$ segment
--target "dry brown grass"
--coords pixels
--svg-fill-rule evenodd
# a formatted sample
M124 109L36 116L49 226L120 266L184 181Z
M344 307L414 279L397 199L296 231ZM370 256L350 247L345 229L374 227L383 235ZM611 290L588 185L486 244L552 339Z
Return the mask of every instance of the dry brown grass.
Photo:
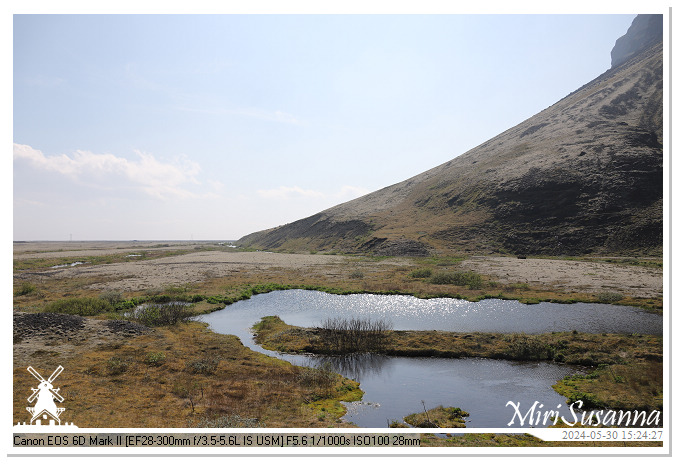
M212 333L201 323L188 323L171 327L157 328L152 334L133 337L92 350L84 350L76 355L36 353L29 361L39 372L52 371L59 363L66 367L56 382L67 401L63 404L67 409L61 420L74 422L80 427L195 427L203 420L235 415L255 419L257 423L272 427L347 426L339 421L339 413L331 418L324 412L322 421L314 403L320 400L336 402L343 397L348 386L357 391L356 383L335 375L331 389L303 382L302 372L307 369L254 352L244 347L236 337ZM14 423L29 420L25 407L35 381L24 365L14 364ZM165 360L156 366L147 362L149 353L165 353ZM196 369L195 365L212 367Z

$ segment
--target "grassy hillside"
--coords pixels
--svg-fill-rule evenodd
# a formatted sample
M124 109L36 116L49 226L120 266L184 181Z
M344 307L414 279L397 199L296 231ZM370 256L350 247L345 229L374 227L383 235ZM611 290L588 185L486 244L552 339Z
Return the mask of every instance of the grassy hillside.
M402 182L289 224L243 237L238 243L243 246L290 251L352 252L386 255L420 256L435 253L457 253L461 252L578 255L593 253L622 254L660 254L662 242L662 191L663 147L662 114L663 62L662 43L658 43L624 63L612 69L533 117L446 163Z

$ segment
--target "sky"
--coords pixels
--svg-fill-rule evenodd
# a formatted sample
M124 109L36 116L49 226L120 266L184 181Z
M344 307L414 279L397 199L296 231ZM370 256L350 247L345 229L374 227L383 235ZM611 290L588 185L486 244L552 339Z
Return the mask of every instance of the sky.
M610 50L631 24L635 14L479 14L355 15L131 14L13 14L12 51L13 142L12 181L13 240L231 240L259 230L285 224L406 179L452 159L541 111L610 68Z

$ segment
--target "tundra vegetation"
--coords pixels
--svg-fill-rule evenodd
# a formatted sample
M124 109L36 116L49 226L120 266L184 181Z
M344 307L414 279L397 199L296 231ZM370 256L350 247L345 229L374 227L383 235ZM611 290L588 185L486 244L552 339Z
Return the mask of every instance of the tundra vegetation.
M59 386L68 400L67 413L79 427L203 427L212 424L237 424L241 426L296 427L318 426L345 427L349 425L340 421L344 411L341 401L355 401L363 396L358 384L331 371L298 366L254 352L244 347L237 337L217 334L207 329L204 323L185 321L157 327L135 336L124 336L97 342L97 333L70 332L69 336L78 339L73 342L50 336L33 336L30 341L46 345L44 349L35 352L26 360L38 370L47 369L55 362L67 366L60 378ZM23 363L14 365L14 423L25 420L26 399L35 383ZM71 343L74 354L65 353L63 347ZM95 319L100 324L107 320Z
M473 301L485 298L516 299L525 302L611 301L616 304L634 305L658 312L662 311L662 298L640 298L615 290L622 296L568 291L521 282L501 283L488 277L459 268L463 256L389 259L366 256L347 257L320 272L308 269L278 268L244 268L228 275L209 275L201 280L130 290L115 286L115 278L83 271L62 279L50 266L67 262L83 261L76 269L85 270L98 266L93 258L79 256L65 259L15 259L14 314L31 313L81 317L93 323L139 324L149 330L103 338L85 328L72 341L64 334L15 335L14 392L14 422L25 420L26 395L35 380L24 370L27 364L48 370L55 362L70 366L60 377L61 385L70 400L67 411L80 427L202 427L227 423L235 426L304 427L344 427L342 401L358 400L362 394L359 385L328 370L294 366L246 349L236 337L213 333L193 318L260 293L297 288L341 294L356 293L406 294L424 298L455 297ZM597 368L598 374L563 379L556 388L571 399L587 399L594 404L654 406L662 402L662 337L576 334L467 334L396 331L380 321L353 323L329 320L324 328L292 328L276 317L263 320L256 330L259 343L278 351L339 352L370 350L406 356L482 356L509 359L537 359L571 363ZM532 438L497 435L485 437L423 437L422 446L476 446L470 442L511 446L538 446ZM113 263L181 255L181 251L156 248L139 257L115 255ZM18 348L30 338L34 350L23 358Z

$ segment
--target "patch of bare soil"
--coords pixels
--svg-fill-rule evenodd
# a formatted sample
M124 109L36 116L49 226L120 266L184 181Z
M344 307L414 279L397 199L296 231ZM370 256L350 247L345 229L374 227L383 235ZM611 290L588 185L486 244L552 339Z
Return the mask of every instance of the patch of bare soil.
M72 358L84 353L103 347L122 343L128 338L149 333L153 330L134 322L121 320L98 320L74 315L51 313L29 313L14 311L13 316L13 344L14 366L26 366L46 358L57 357L61 360Z
M461 263L460 267L488 276L504 284L524 282L530 286L538 288L543 287L575 292L590 293L617 292L634 297L649 298L663 297L663 269L608 263L547 259L520 259L509 257L483 257L477 256L468 259Z
M114 290L124 292L141 291L203 282L218 278L231 278L256 277L259 273L273 275L291 273L308 277L318 277L320 281L335 282L353 268L367 272L384 271L414 266L418 263L411 258L401 257L377 261L367 260L363 261L336 255L271 253L267 252L245 252L222 250L206 251L196 250L193 242L19 242L14 244L15 256L25 257L29 253L45 256L55 253L76 257L104 253L183 247L192 252L184 254L144 260L98 265L86 265L39 271L16 272L14 276L17 281L25 279L34 282L83 278L94 283L87 287L99 291ZM519 259L512 257L491 257L475 256L460 263L460 268L477 272L503 284L526 283L533 288L563 292L590 293L618 292L630 297L661 298L663 289L663 269L614 263L551 259Z
M225 277L244 271L269 270L279 268L296 270L305 269L312 273L322 273L330 267L346 262L346 258L340 256L287 254L258 252L236 252L206 251L149 260L91 266L74 267L31 273L31 279L49 278L66 279L76 277L104 277L107 282L94 285L91 287L102 290L134 291L155 288L160 288L170 285L180 285L199 282L212 278Z

